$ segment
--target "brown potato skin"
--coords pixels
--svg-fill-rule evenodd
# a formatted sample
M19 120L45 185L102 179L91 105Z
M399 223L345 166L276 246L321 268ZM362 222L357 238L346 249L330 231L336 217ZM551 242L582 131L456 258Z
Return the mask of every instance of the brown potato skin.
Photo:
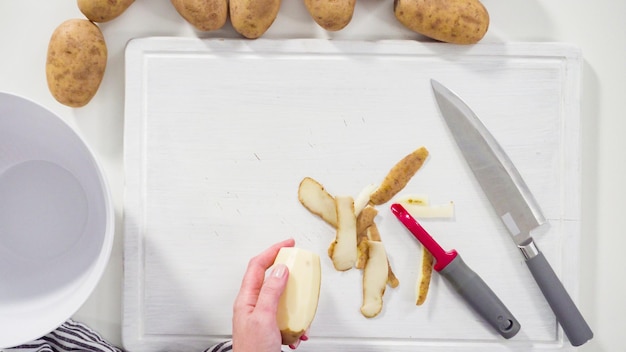
M228 16L228 0L170 0L176 10L183 18L197 29L201 31L210 31L220 29L226 23Z
M249 39L256 39L263 35L273 23L280 9L281 0L230 0L229 6L231 23L234 29L240 34Z
M94 22L107 22L116 18L124 12L135 0L77 0L77 4L80 11L90 20Z
M49 90L57 101L71 107L80 107L86 105L96 93L104 75L107 61L107 47L102 33L97 25L87 19L71 19L64 22L56 28L51 37L48 48L46 64L46 76Z
M351 21L356 3L356 0L305 0L305 5L309 13L316 23L328 31L338 31L346 27Z
M416 301L416 305L418 306L422 305L425 301L427 297L431 280L434 258L430 252L423 247L422 250L422 261L421 265L422 277L419 283L419 292L418 297Z
M394 13L399 22L411 30L426 36L443 42L459 44L474 44L481 40L487 32L489 25L489 15L486 9L479 0L394 0Z
M429 154L428 150L424 147L420 147L402 159L393 166L381 184L370 196L370 202L375 205L381 205L392 199L397 193L401 191L421 167L427 158Z

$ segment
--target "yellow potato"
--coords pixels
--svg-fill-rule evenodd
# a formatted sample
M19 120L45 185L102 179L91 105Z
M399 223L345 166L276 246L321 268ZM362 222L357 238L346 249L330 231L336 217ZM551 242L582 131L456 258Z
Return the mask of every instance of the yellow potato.
M399 22L411 30L434 39L445 42L459 44L474 44L481 40L489 28L489 13L479 0L394 0L394 13Z
M263 35L273 23L279 11L281 0L230 0L230 17L233 28L239 33L245 37L251 39L256 39Z
M135 1L133 0L77 0L77 4L80 11L90 20L94 22L107 22L119 16Z
M282 343L286 345L295 343L306 331L311 324L315 316L318 305L321 282L321 268L319 256L315 253L294 247L283 247L279 252L275 260L274 264L282 263L288 267L289 275L287 284L280 298L277 313L277 324L281 333Z
M71 19L62 23L52 34L48 48L46 64L46 73L48 88L56 100L65 105L72 107L80 107L86 105L96 93L104 75L107 61L107 47L101 31L93 22L85 19Z
M330 31L337 31L342 29L348 25L352 18L356 2L356 0L304 0L305 4L308 11L315 22L323 28Z
M220 28L225 24L228 17L228 0L171 0L171 2L177 11L183 18L197 29L203 31L207 31L216 30Z

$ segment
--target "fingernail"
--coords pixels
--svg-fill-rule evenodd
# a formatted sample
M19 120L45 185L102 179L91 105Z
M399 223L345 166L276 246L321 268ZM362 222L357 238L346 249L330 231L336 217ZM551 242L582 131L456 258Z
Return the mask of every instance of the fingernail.
M282 264L277 264L274 268L272 272L272 276L279 278L281 278L285 275L286 269L286 265Z

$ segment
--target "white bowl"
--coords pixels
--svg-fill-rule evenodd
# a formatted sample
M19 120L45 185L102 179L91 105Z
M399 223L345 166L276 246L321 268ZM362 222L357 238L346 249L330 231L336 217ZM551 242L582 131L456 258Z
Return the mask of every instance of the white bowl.
M30 101L10 94L0 93L0 349L19 345L38 338L53 330L74 314L89 296L101 277L110 256L114 234L114 213L110 193L102 170L83 140L63 121L53 113Z

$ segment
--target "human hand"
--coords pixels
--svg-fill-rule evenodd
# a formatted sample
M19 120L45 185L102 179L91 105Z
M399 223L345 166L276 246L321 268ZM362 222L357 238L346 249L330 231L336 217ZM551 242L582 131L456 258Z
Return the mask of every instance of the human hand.
M281 350L281 335L277 323L276 316L280 297L286 286L289 273L287 267L283 264L276 265L266 279L265 272L274 262L279 251L283 247L293 247L295 242L292 238L275 244L250 260L242 281L241 287L233 307L233 352L277 352ZM299 345L299 341L289 347L294 349ZM307 339L306 334L301 337L302 342Z

